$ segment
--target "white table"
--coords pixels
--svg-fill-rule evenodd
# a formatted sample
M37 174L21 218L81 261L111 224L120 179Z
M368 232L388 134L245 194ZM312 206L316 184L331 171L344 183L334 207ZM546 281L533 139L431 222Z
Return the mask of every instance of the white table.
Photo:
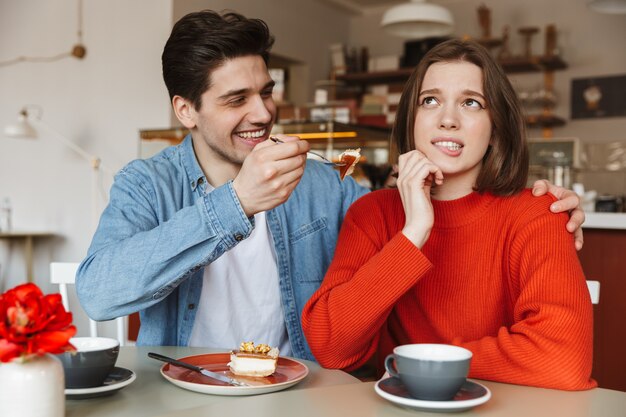
M611 213L593 212L585 213L586 219L583 225L583 229L587 228L604 229L609 229L626 230L626 213Z
M137 375L136 381L111 396L84 400L67 400L66 417L136 417L151 416L174 417L221 416L248 417L384 417L443 416L439 414L403 409L379 397L374 390L374 382L363 383L345 372L324 369L309 361L302 361L310 368L310 374L300 383L286 390L267 394L243 397L229 397L196 393L179 388L166 381L159 372L162 363L147 357L147 352L154 351L175 358L211 352L207 348L164 347L122 347L117 365L133 370ZM456 414L465 417L487 416L494 417L621 417L626 416L626 393L603 389L575 392L571 392L480 381L492 391L492 397L488 402L469 411Z
M203 394L190 391L177 387L164 379L160 372L163 363L147 357L147 353L151 351L175 358L208 353L216 350L204 348L174 347L145 347L125 346L120 348L120 353L116 366L127 368L136 373L137 379L128 386L109 396L98 398L66 401L66 417L138 417L155 416L171 412L175 415L183 410L220 403L234 403L246 397L232 397ZM313 362L301 360L309 369L309 375L302 381L287 390L294 391L320 387L328 387L346 384L361 384L358 379L342 371L325 369Z
M49 238L55 236L55 234L51 232L39 231L13 231L0 232L0 239L12 241L15 240L23 240L24 244L24 254L26 273L26 278L28 282L33 282L33 269L34 247L34 239Z
M313 387L305 389L280 392L252 397L243 397L235 402L220 401L182 411L161 414L160 417L196 417L200 416L267 417L417 417L427 416L438 417L453 415L467 417L626 417L626 393L603 389L575 392L544 389L483 381L479 382L491 389L492 397L488 402L465 412L442 414L404 409L393 404L375 394L373 382L335 386Z

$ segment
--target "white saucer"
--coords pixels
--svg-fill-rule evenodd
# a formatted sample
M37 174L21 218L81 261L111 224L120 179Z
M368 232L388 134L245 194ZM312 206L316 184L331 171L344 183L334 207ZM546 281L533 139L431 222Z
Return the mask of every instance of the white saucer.
M89 388L65 389L65 394L67 399L85 399L99 397L112 394L117 391L130 384L136 379L136 374L132 371L125 368L115 367L105 380L101 386Z
M375 387L376 393L385 399L397 405L419 411L442 412L455 412L464 411L470 409L486 402L491 398L491 393L488 388L474 381L467 380L452 400L446 401L435 401L421 400L411 397L403 383L399 378L391 377L377 381Z

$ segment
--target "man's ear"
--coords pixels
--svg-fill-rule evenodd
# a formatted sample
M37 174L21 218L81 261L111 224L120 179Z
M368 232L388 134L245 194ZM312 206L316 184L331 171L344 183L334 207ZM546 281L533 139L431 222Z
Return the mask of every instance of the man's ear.
M196 127L196 116L197 114L193 105L193 104L186 99L177 95L173 97L172 102L173 109L175 114L178 119L187 129L191 129Z

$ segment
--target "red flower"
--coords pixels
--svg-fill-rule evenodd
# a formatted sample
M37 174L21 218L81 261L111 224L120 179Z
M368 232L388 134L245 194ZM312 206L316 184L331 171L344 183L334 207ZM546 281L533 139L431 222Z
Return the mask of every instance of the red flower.
M0 295L0 362L7 362L19 356L40 355L47 353L57 354L74 348L68 340L76 334L76 328L72 324L72 314L63 307L60 294L45 295L35 284L27 283L16 287Z

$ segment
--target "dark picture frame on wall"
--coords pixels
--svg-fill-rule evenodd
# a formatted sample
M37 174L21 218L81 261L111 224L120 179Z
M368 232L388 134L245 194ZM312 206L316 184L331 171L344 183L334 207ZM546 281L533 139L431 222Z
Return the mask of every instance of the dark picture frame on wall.
M571 115L572 119L602 118L615 117L626 117L626 75L580 78L572 80Z

